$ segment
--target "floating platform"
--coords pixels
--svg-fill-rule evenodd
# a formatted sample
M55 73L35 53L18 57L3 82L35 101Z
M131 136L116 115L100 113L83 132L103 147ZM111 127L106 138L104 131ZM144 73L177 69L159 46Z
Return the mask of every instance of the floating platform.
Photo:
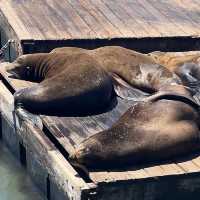
M1 75L0 90L1 104L0 108L1 112L1 134L2 138L13 152L26 167L31 176L35 182L44 193L47 199L56 200L60 200L69 199L73 200L98 199L103 199L107 200L112 199L135 199L139 200L158 199L186 199L199 197L200 193L200 153L193 154L181 158L160 163L120 168L104 170L94 170L88 169L88 174L84 174L79 170L74 168L68 160L68 156L75 146L81 142L85 138L110 127L134 102L126 101L119 98L117 106L110 111L106 113L94 116L82 117L64 117L40 116L43 124L43 129L41 130L29 122L21 119L14 113L13 96L14 92L23 88L32 86L33 83L25 81L9 78L9 74L4 70L5 63L1 63L0 68Z
M115 199L135 199L139 200L162 199L186 199L200 197L200 159L199 154L189 156L180 160L175 160L164 163L155 163L150 165L103 171L88 171L88 176L86 176L72 166L68 160L68 155L78 143L88 136L109 128L132 103L118 99L118 104L116 108L105 114L89 117L79 117L75 118L40 116L44 126L43 131L24 121L19 120L19 124L15 123L17 117L14 113L13 94L16 90L32 85L33 83L10 79L1 64L0 99L1 125L1 137L26 168L33 179L43 192L48 200L62 200L66 199L75 200L98 199L104 200ZM166 1L152 0L38 0L0 0L0 22L1 44L4 45L9 38L14 40L5 53L5 59L11 61L21 54L40 52L48 52L56 47L67 46L73 46L91 49L106 45L118 45L143 52L150 52L155 50L168 51L187 51L200 49L200 31L199 27L200 21L200 3L196 0L172 0Z
M90 49L101 46L108 45L118 45L143 52L148 52L157 50L166 51L179 51L198 50L200 47L200 31L199 27L200 21L200 2L197 0L170 0L166 1L154 0L65 0L23 0L18 1L14 0L0 0L0 13L1 41L3 45L9 39L15 40L8 51L7 59L12 60L20 54L38 52L47 52L58 46L76 46Z

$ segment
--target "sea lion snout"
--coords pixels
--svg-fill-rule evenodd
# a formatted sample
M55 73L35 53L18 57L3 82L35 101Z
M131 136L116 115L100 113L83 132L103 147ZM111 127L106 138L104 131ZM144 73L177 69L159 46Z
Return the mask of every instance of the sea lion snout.
M193 89L193 90L198 91L198 89L200 85L200 65L196 63L192 62L187 62L183 64L177 69L176 69L175 73L181 78L184 85L188 86Z
M11 63L7 66L6 67L6 71L12 75L12 78L22 79L26 80L27 79L31 76L32 72L32 67L30 67L30 66L26 64L25 60L27 57L27 55L23 55L19 57L12 63Z
M6 66L6 71L11 74L13 78L15 78L20 79L23 75L23 70L21 66L18 62L14 61L16 62L10 63L10 64Z

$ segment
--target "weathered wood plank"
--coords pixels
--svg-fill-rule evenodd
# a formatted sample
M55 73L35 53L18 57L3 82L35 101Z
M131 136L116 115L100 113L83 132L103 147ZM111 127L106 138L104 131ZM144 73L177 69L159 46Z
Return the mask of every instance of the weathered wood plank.
M171 22L184 33L187 34L196 35L195 27L187 20L185 18L184 14L180 13L179 14L175 8L176 6L176 2L175 2L171 4L169 2L163 1L162 2L157 0L158 1L151 1L151 4L165 16L167 20Z
M84 39L127 38L147 38L151 37L155 38L160 37L194 36L198 37L200 35L200 31L198 28L199 22L199 18L198 14L199 10L199 2L195 0L184 0L180 1L174 0L167 1L137 0L132 1L128 0L119 1L121 0L110 1L100 0L95 1L91 0L79 1L81 0L65 0L57 1L49 0L27 1L1 0L0 3L0 10L2 14L7 20L20 40L59 40Z
M0 7L3 14L7 19L9 24L11 24L17 36L22 39L31 39L31 36L30 31L29 33L21 20L17 15L15 10L14 10L10 4L11 3L10 1L2 0L0 2Z
M107 18L109 22L113 24L113 26L115 26L120 32L122 37L131 37L133 33L132 32L129 28L128 26L127 26L118 18L117 17L101 0L91 0L90 2L94 5L95 5L98 10L103 13L106 18Z
M182 170L179 166L174 163L171 163L167 164L163 164L159 166L164 170L164 174L167 175L182 174L183 174L186 172Z
M139 24L141 30L142 27L145 30L149 37L158 37L162 36L159 29L156 26L155 27L153 22L157 19L147 11L149 10L147 9L145 10L143 6L142 6L136 1L128 1L127 4L128 5L124 7L125 10L134 21Z
M108 33L108 38L114 38L119 36L120 34L121 36L121 32L119 32L119 30L111 23L107 19L98 9L99 8L95 7L89 0L87 1L79 1L80 4L87 10L90 15L94 17L103 29L105 29Z
M92 16L87 10L88 9L79 3L81 2L71 0L67 1L70 3L78 14L86 23L96 34L94 35L95 37L93 38L97 38L97 37L101 38L105 36L106 35L108 35L108 32L99 24L97 19Z
M148 14L146 17L151 19L152 26L153 26L160 32L162 36L166 35L171 36L181 35L183 34L182 30L181 30L164 16L159 10L154 7L152 3L146 0L137 1L139 6L143 7L143 9L147 12L145 13L149 13L149 17Z
M146 31L141 28L137 23L133 21L129 15L125 12L123 10L119 5L119 3L117 2L108 1L102 0L105 5L106 3L106 5L117 17L119 19L125 24L126 24L133 33L133 36L134 34L137 38L139 36L138 32L140 32L142 36L146 35Z
M199 172L200 170L200 169L195 163L190 160L189 161L179 162L176 164L184 170L184 171L188 173L189 172Z

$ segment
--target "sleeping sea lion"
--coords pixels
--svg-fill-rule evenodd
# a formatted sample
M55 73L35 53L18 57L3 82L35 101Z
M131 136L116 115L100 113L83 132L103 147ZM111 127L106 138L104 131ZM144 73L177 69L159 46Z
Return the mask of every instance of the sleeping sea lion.
M155 62L160 64L160 65L164 66L172 72L175 72L179 66L183 65L185 63L200 63L200 55L199 51L198 53L186 54L180 53L164 52L156 51L148 54Z
M40 82L38 85L28 88L23 89L15 93L14 97L15 99L15 103L34 113L49 113L49 111L53 111L60 112L67 115L79 115L98 112L108 107L112 100L113 87L111 78L108 75L91 56L81 53L69 55L59 54L51 54L42 53L38 54L26 55L20 57L12 64L10 70L8 66L8 71L12 72L15 76L26 80Z
M200 54L199 52L190 54L176 53L155 52L154 52L153 52L149 54L155 61L157 63L164 66L172 72L176 74L181 80L183 84L192 88L195 90L199 90L200 84Z
M154 61L156 60L150 56L128 49L118 46L105 46L93 50L89 50L73 47L68 47L58 48L54 49L51 53L64 53L67 55L72 53L80 52L78 51L85 52L90 55L99 62L104 69L108 72L112 74L116 74L132 86L132 87L137 88L143 91L150 93L158 91L160 87L165 84L175 82L180 84L180 80L172 73L161 65Z
M199 113L199 106L192 97L190 91L181 85L170 85L162 88L162 90L148 98L144 101L137 104L128 109L110 129L98 133L86 139L76 148L74 153L70 157L71 163L78 163L88 167L98 168L123 165L128 163L135 164L174 158L176 156L194 151L200 148L200 143L199 122L200 118Z
M29 88L23 89L15 94L15 102L21 105L28 110L35 113L47 113L48 110L59 110L63 111L63 108L70 107L68 111L69 114L76 113L89 113L102 110L104 108L108 107L113 98L113 84L116 85L113 79L118 81L114 73L129 83L132 87L137 88L143 91L151 93L156 91L164 85L166 84L179 82L178 78L168 70L160 65L156 64L150 57L128 49L112 46L114 47L104 47L93 50L87 50L71 47L67 48L56 49L49 53L28 54L20 57L9 67L7 67L7 71L11 73L16 77L22 79L39 82L39 85ZM121 89L122 87L115 87L116 93L125 98Z

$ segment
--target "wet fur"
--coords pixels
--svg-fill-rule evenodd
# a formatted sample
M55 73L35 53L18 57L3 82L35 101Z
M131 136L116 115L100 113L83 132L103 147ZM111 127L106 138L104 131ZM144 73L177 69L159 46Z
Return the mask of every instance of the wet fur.
M195 102L190 94L185 90L181 88L184 86L175 86L175 90L170 85L170 90L167 92L161 91L151 97L147 100L139 103L128 109L122 117L109 129L94 135L84 141L76 148L75 153L71 157L72 160L89 167L99 168L117 165L144 163L172 158L180 155L194 151L200 148L199 131L199 107ZM166 94L168 94L168 98L166 98Z

